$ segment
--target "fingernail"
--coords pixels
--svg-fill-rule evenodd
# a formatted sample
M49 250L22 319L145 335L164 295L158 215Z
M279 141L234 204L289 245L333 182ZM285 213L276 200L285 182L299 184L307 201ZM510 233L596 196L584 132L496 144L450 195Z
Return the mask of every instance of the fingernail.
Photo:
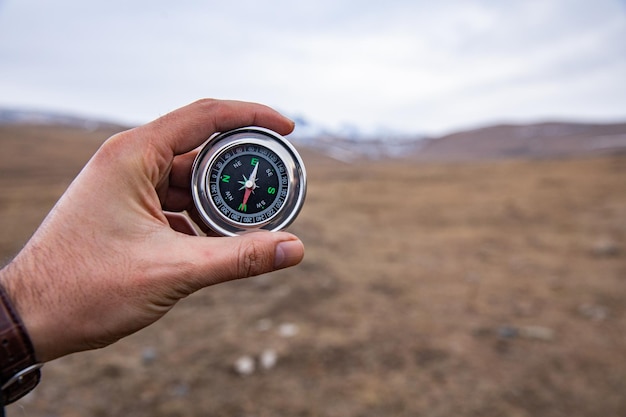
M300 240L292 240L290 241L284 241L279 243L276 247L275 251L274 268L277 269L285 268L296 265L302 260L304 253L304 248Z

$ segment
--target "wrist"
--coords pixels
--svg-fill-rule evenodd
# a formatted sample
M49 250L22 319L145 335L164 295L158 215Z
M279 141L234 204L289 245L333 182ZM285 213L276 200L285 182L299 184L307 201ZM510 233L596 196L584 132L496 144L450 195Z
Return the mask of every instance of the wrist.
M42 335L42 331L46 330L46 326L42 318L50 318L50 314L40 313L40 307L44 301L35 296L36 291L31 278L36 274L42 272L29 269L17 259L21 258L19 253L17 257L0 271L0 289L4 294L24 329L35 356L41 362L46 362L55 358L55 356L51 356L50 350L46 345L45 341L46 337Z
M39 382L41 364L37 361L32 343L27 331L8 294L3 287L2 279L0 281L0 342L1 346L0 355L0 400L2 405L12 403L32 390Z

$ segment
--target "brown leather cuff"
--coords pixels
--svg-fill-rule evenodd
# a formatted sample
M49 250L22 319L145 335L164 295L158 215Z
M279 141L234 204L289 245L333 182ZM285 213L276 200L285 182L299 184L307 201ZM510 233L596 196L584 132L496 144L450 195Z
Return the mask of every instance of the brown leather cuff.
M40 382L40 365L36 359L33 346L21 319L15 311L4 289L0 284L0 383L2 399L2 404L9 404L22 397L33 389Z

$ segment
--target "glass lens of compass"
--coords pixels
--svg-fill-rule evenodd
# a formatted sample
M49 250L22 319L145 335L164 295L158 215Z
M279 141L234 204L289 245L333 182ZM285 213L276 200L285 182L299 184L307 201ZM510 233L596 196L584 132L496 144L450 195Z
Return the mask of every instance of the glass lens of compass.
M219 154L210 170L210 182L209 187L212 202L221 214L232 221L244 224L252 224L264 222L273 217L281 208L284 204L288 186L288 175L283 161L272 151L264 146L253 144L243 144L225 150Z

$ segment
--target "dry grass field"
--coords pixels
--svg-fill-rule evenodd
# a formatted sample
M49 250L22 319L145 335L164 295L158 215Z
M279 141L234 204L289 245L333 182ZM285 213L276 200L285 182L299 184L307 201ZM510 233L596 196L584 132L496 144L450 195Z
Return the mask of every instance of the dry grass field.
M307 249L305 260L297 268L205 289L184 300L160 322L108 348L62 358L43 367L43 383L26 398L8 408L8 415L33 417L82 416L378 417L383 416L626 416L626 155L546 160L509 160L456 163L436 163L395 160L343 164L305 150L303 154L310 176L307 204L290 230L302 237ZM21 128L0 126L0 256L6 261L20 248L89 156L111 132L80 133L62 128ZM256 370L247 376L236 373L234 363L245 355L255 360Z

